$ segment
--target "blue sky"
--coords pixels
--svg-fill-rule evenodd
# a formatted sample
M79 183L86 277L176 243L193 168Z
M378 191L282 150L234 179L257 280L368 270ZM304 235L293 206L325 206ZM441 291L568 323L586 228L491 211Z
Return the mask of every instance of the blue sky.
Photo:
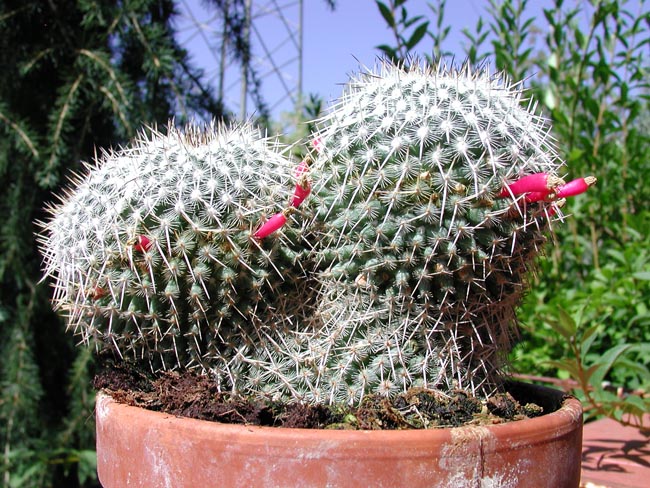
M324 0L304 0L303 79L303 90L305 94L316 93L328 100L338 96L348 74L358 70L360 65L373 66L380 52L374 47L383 43L393 44L392 33L381 16L374 0L338 0L336 9L331 11ZM217 22L211 25L209 14L201 10L201 0L181 0L180 4L194 13L194 20L188 20L187 15L179 24L181 42L190 50L197 65L203 67L216 85L217 58L208 46L211 42L214 50ZM256 31L252 38L254 51L264 59L263 47L256 41L262 38L269 49L275 52L276 63L285 65L283 69L285 84L290 87L297 82L297 64L289 61L296 51L290 42L286 42L287 34L280 22L271 16L262 16L255 19ZM479 17L490 3L486 0L448 0L445 12L445 24L451 25L452 29L444 47L462 60L464 38L462 28L473 30ZM263 79L263 95L270 105L279 104L271 111L275 119L283 111L291 108L291 101L279 102L284 90L279 80L271 75ZM226 72L226 102L228 107L236 107L239 103L239 71L233 67ZM408 0L406 5L411 15L422 14L433 19L428 3L435 3L430 0ZM276 0L277 4L286 6L283 10L289 22L298 22L298 2L294 0ZM550 4L550 0L532 0L529 6L531 14L540 13L542 7ZM272 4L272 0L253 0L254 10ZM196 21L206 23L204 32L199 32ZM269 72L271 68L262 64L259 69L262 74ZM430 50L432 43L423 41L421 45L425 50Z
M365 65L372 66L380 52L374 47L383 43L394 44L392 33L381 16L373 0L339 0L335 11L331 12L321 0L306 0L304 49L305 55L304 90L308 92L314 91L325 96L337 96L341 90L339 84L345 81L347 73L358 70L359 62ZM455 25L448 44L449 48L460 54L462 50L460 44L460 28L474 25L479 17L482 3L487 4L485 0L453 0L447 2L446 16L449 22ZM409 0L406 5L412 15L423 14L430 18L431 12L425 0ZM430 47L430 43L422 41L421 45Z

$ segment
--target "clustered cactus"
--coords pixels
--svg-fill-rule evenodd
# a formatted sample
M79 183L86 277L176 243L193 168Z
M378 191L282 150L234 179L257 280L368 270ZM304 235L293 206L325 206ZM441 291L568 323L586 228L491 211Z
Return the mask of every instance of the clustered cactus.
M194 128L143 138L128 149L105 155L53 210L44 238L46 273L56 278L54 304L68 314L70 326L86 340L151 363L151 368L196 367L213 375L222 389L311 402L356 403L370 392L390 396L414 386L447 390L459 388L483 397L497 389L505 354L510 350L515 328L515 310L525 289L527 275L564 197L581 192L594 181L586 178L565 184L558 174L562 166L549 134L549 128L532 103L524 104L522 87L484 69L383 65L350 81L343 96L319 123L312 164L291 162L280 147L248 126L211 129L204 133Z
M295 165L283 155L282 146L247 125L235 127L210 127L206 132L190 126L184 133L171 128L166 136L155 131L143 135L131 147L102 155L96 165L74 182L74 189L50 210L54 218L45 224L44 249L46 273L55 276L54 306L67 314L69 326L87 343L111 348L121 356L149 362L154 370L179 366L215 368L223 375L236 375L234 357L254 345L257 336L272 324L287 320L287 301L294 301L304 286L300 264L296 262L290 245L300 239L280 231L261 241L254 236L260 224L279 212L286 212L296 185Z

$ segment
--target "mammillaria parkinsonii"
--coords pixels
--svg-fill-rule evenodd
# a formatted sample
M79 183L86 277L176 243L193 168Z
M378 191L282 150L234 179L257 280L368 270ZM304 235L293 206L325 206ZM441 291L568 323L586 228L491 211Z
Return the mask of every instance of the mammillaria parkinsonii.
M557 197L580 193L595 181L592 177L565 184L559 174L563 165L555 149L547 120L538 114L519 83L510 83L503 74L469 68L395 66L384 62L377 71L362 74L349 81L345 93L321 121L315 144L318 155L312 168L314 218L310 224L318 236L317 261L320 266L322 330L308 344L320 369L312 383L320 385L316 395L319 400L357 402L368 392L391 395L415 385L446 390L460 388L483 397L498 388L502 366L516 332L515 310L526 288L528 274L562 203Z
M297 164L285 157L282 148L249 126L198 128L140 137L130 148L104 154L52 209L43 237L46 273L55 279L54 305L68 314L69 325L87 342L112 349L122 356L149 363L152 368L197 367L213 375L220 390L316 403L358 403L369 393L391 396L412 387L459 390L486 397L499 387L503 363L516 334L515 309L526 289L527 277L565 198L578 194L596 182L591 176L566 183L560 176L563 166L552 141L549 124L526 99L521 85L484 69L390 65L382 62L378 70L355 76L314 133L314 161Z
M287 211L296 190L296 164L288 159L276 139L266 138L250 125L227 127L221 124L204 130L192 125L181 131L170 128L167 134L152 131L143 134L129 147L103 154L56 204L50 208L51 219L44 224L43 243L46 273L55 279L54 305L68 315L68 325L87 343L114 350L120 356L148 362L154 370L179 367L199 367L216 375L227 389L233 385L258 337L285 320L287 303L294 307L295 295L303 286L304 273L291 248L301 237L290 233L292 225L261 240L255 234L266 220L281 211L291 220L296 214Z

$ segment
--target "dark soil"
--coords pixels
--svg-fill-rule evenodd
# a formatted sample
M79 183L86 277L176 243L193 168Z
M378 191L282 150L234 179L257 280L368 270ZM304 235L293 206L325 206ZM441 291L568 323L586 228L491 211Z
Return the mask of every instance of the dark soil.
M166 372L156 375L145 372L128 363L106 364L95 377L94 387L107 392L118 402L185 417L229 423L283 427L342 429L402 429L448 427L494 424L538 416L545 412L540 406L528 403L522 405L508 393L497 394L485 402L469 396L465 392L459 391L446 394L433 390L414 388L392 399L372 395L366 396L359 407L311 405L297 403L285 404L240 398L218 391L217 385L207 376L188 371L180 372Z

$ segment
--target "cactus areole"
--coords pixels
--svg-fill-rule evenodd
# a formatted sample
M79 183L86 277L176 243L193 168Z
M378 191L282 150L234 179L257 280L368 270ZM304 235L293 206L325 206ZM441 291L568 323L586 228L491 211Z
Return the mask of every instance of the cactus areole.
M306 144L314 161L292 162L281 146L249 126L174 129L141 137L129 147L102 155L51 210L42 238L46 274L54 278L54 306L67 314L69 327L87 343L150 365L151 369L198 368L213 377L220 391L313 403L358 403L369 393L391 396L413 387L460 389L485 398L500 387L502 365L516 334L515 310L525 290L526 278L554 220L561 219L560 199L580 193L596 181L589 177L564 183L563 170L546 121L526 99L521 86L484 69L382 65L377 70L355 76Z

